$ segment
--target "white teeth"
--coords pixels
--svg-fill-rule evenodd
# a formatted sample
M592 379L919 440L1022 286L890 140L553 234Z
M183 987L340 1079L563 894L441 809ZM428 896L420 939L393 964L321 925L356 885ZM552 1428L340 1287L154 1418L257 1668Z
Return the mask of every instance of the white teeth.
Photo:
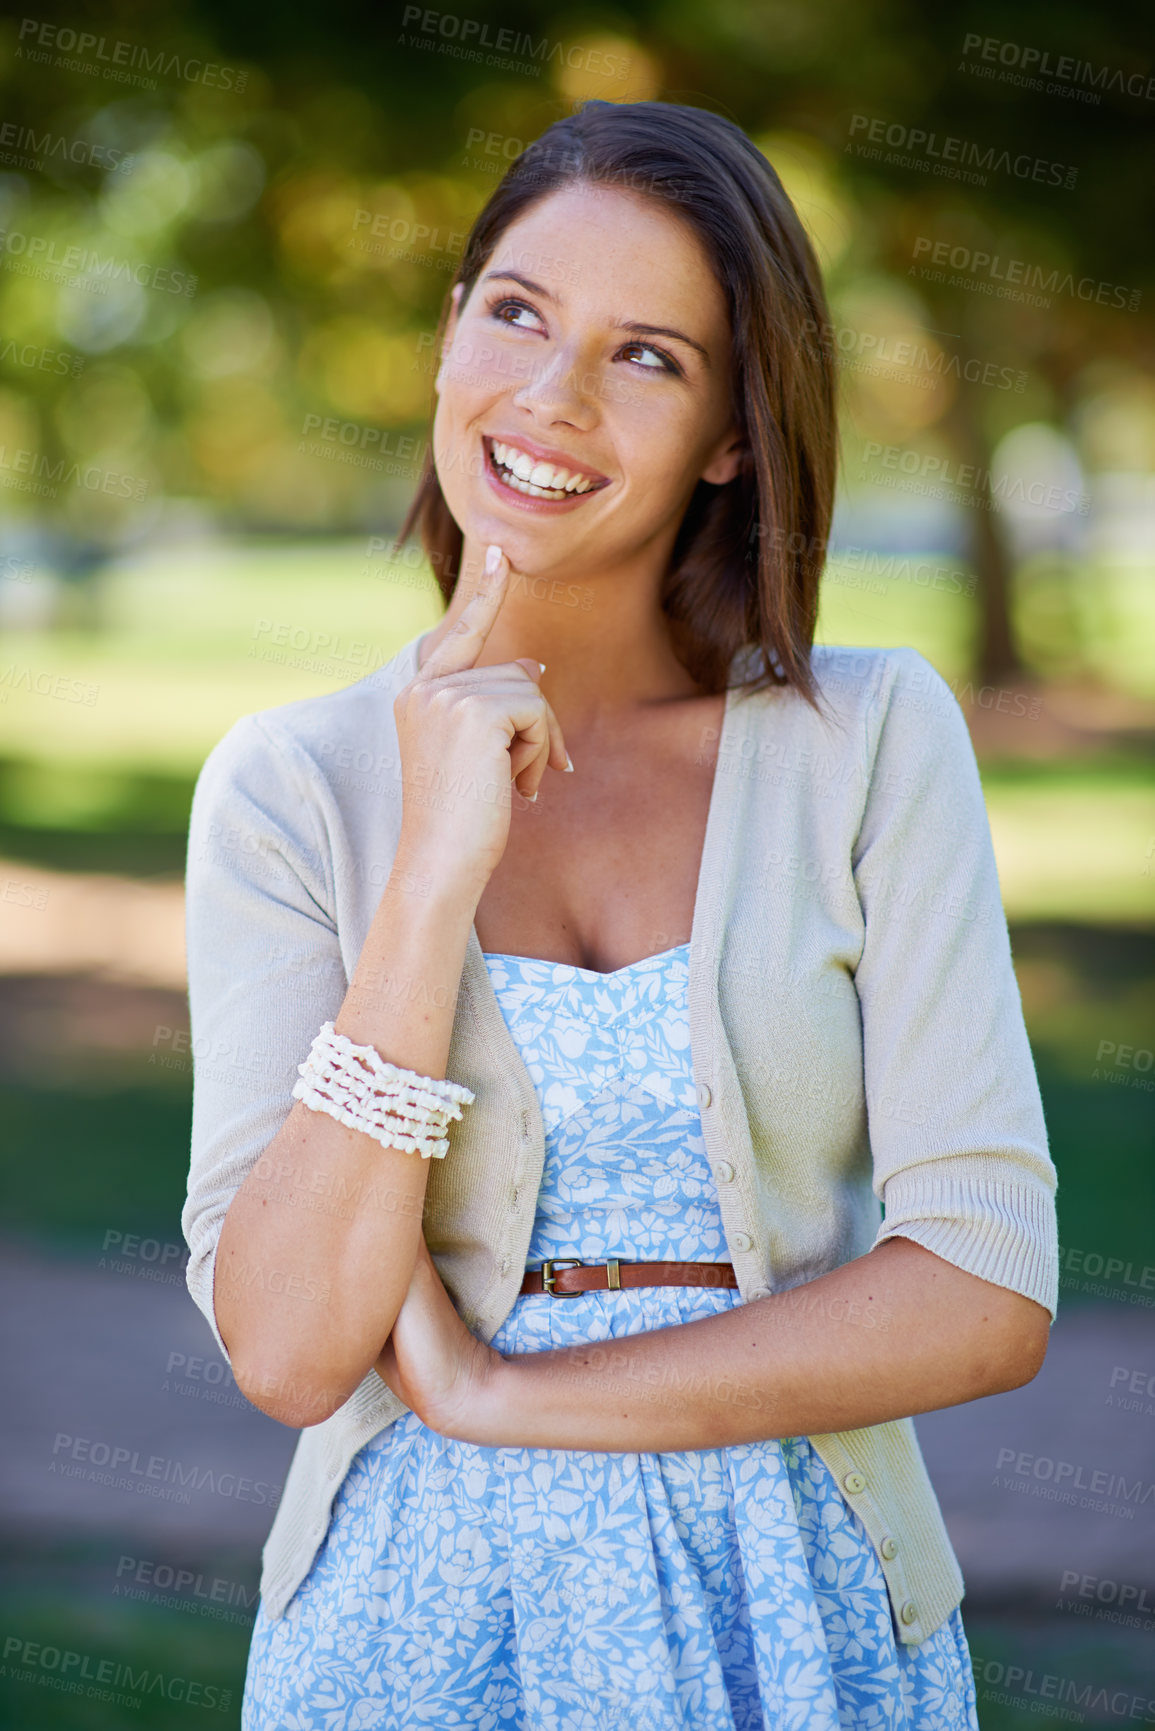
M595 484L590 478L555 465L535 460L517 448L493 440L492 445L493 457L505 472L504 477L506 483L532 496L564 497L566 493L585 493Z
M506 485L528 496L546 498L555 500L565 496L561 490L542 488L521 479L509 473L504 479Z

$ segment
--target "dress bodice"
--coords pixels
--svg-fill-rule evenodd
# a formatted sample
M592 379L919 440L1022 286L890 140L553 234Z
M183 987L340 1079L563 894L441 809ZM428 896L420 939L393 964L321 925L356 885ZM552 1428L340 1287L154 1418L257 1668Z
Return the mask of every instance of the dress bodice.
M499 1004L540 1097L546 1140L544 1168L528 1255L529 1263L581 1253L587 1259L725 1261L728 1257L713 1175L706 1156L691 1067L688 999L689 945L683 945L605 975L570 965L493 953L485 957Z

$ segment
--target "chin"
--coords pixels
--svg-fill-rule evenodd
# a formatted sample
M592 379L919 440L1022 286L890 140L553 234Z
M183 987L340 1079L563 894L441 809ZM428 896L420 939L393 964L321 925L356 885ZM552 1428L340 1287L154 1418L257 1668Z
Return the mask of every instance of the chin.
M480 547L483 556L486 547L492 544L500 546L510 562L511 569L528 576L544 575L565 558L567 550L563 539L556 529L533 532L522 525L509 524L488 512L465 513L457 520L466 540Z

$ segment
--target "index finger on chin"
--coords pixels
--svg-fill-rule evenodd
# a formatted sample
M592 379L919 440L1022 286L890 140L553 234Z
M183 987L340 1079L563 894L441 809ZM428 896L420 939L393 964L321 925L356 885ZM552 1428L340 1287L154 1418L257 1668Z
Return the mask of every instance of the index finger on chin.
M480 572L462 572L457 582L467 586L471 593L455 626L435 648L419 671L419 677L429 679L469 669L474 666L495 621L507 591L510 568L509 560L499 547L491 546L487 551L486 563Z

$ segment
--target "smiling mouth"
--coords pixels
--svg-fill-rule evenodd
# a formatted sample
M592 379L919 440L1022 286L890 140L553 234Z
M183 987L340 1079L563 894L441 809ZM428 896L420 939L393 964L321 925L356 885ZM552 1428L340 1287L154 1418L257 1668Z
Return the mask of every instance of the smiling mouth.
M607 478L589 475L579 469L561 466L536 459L513 444L501 442L486 436L483 441L491 470L503 485L526 496L546 500L559 501L598 490L609 484Z

